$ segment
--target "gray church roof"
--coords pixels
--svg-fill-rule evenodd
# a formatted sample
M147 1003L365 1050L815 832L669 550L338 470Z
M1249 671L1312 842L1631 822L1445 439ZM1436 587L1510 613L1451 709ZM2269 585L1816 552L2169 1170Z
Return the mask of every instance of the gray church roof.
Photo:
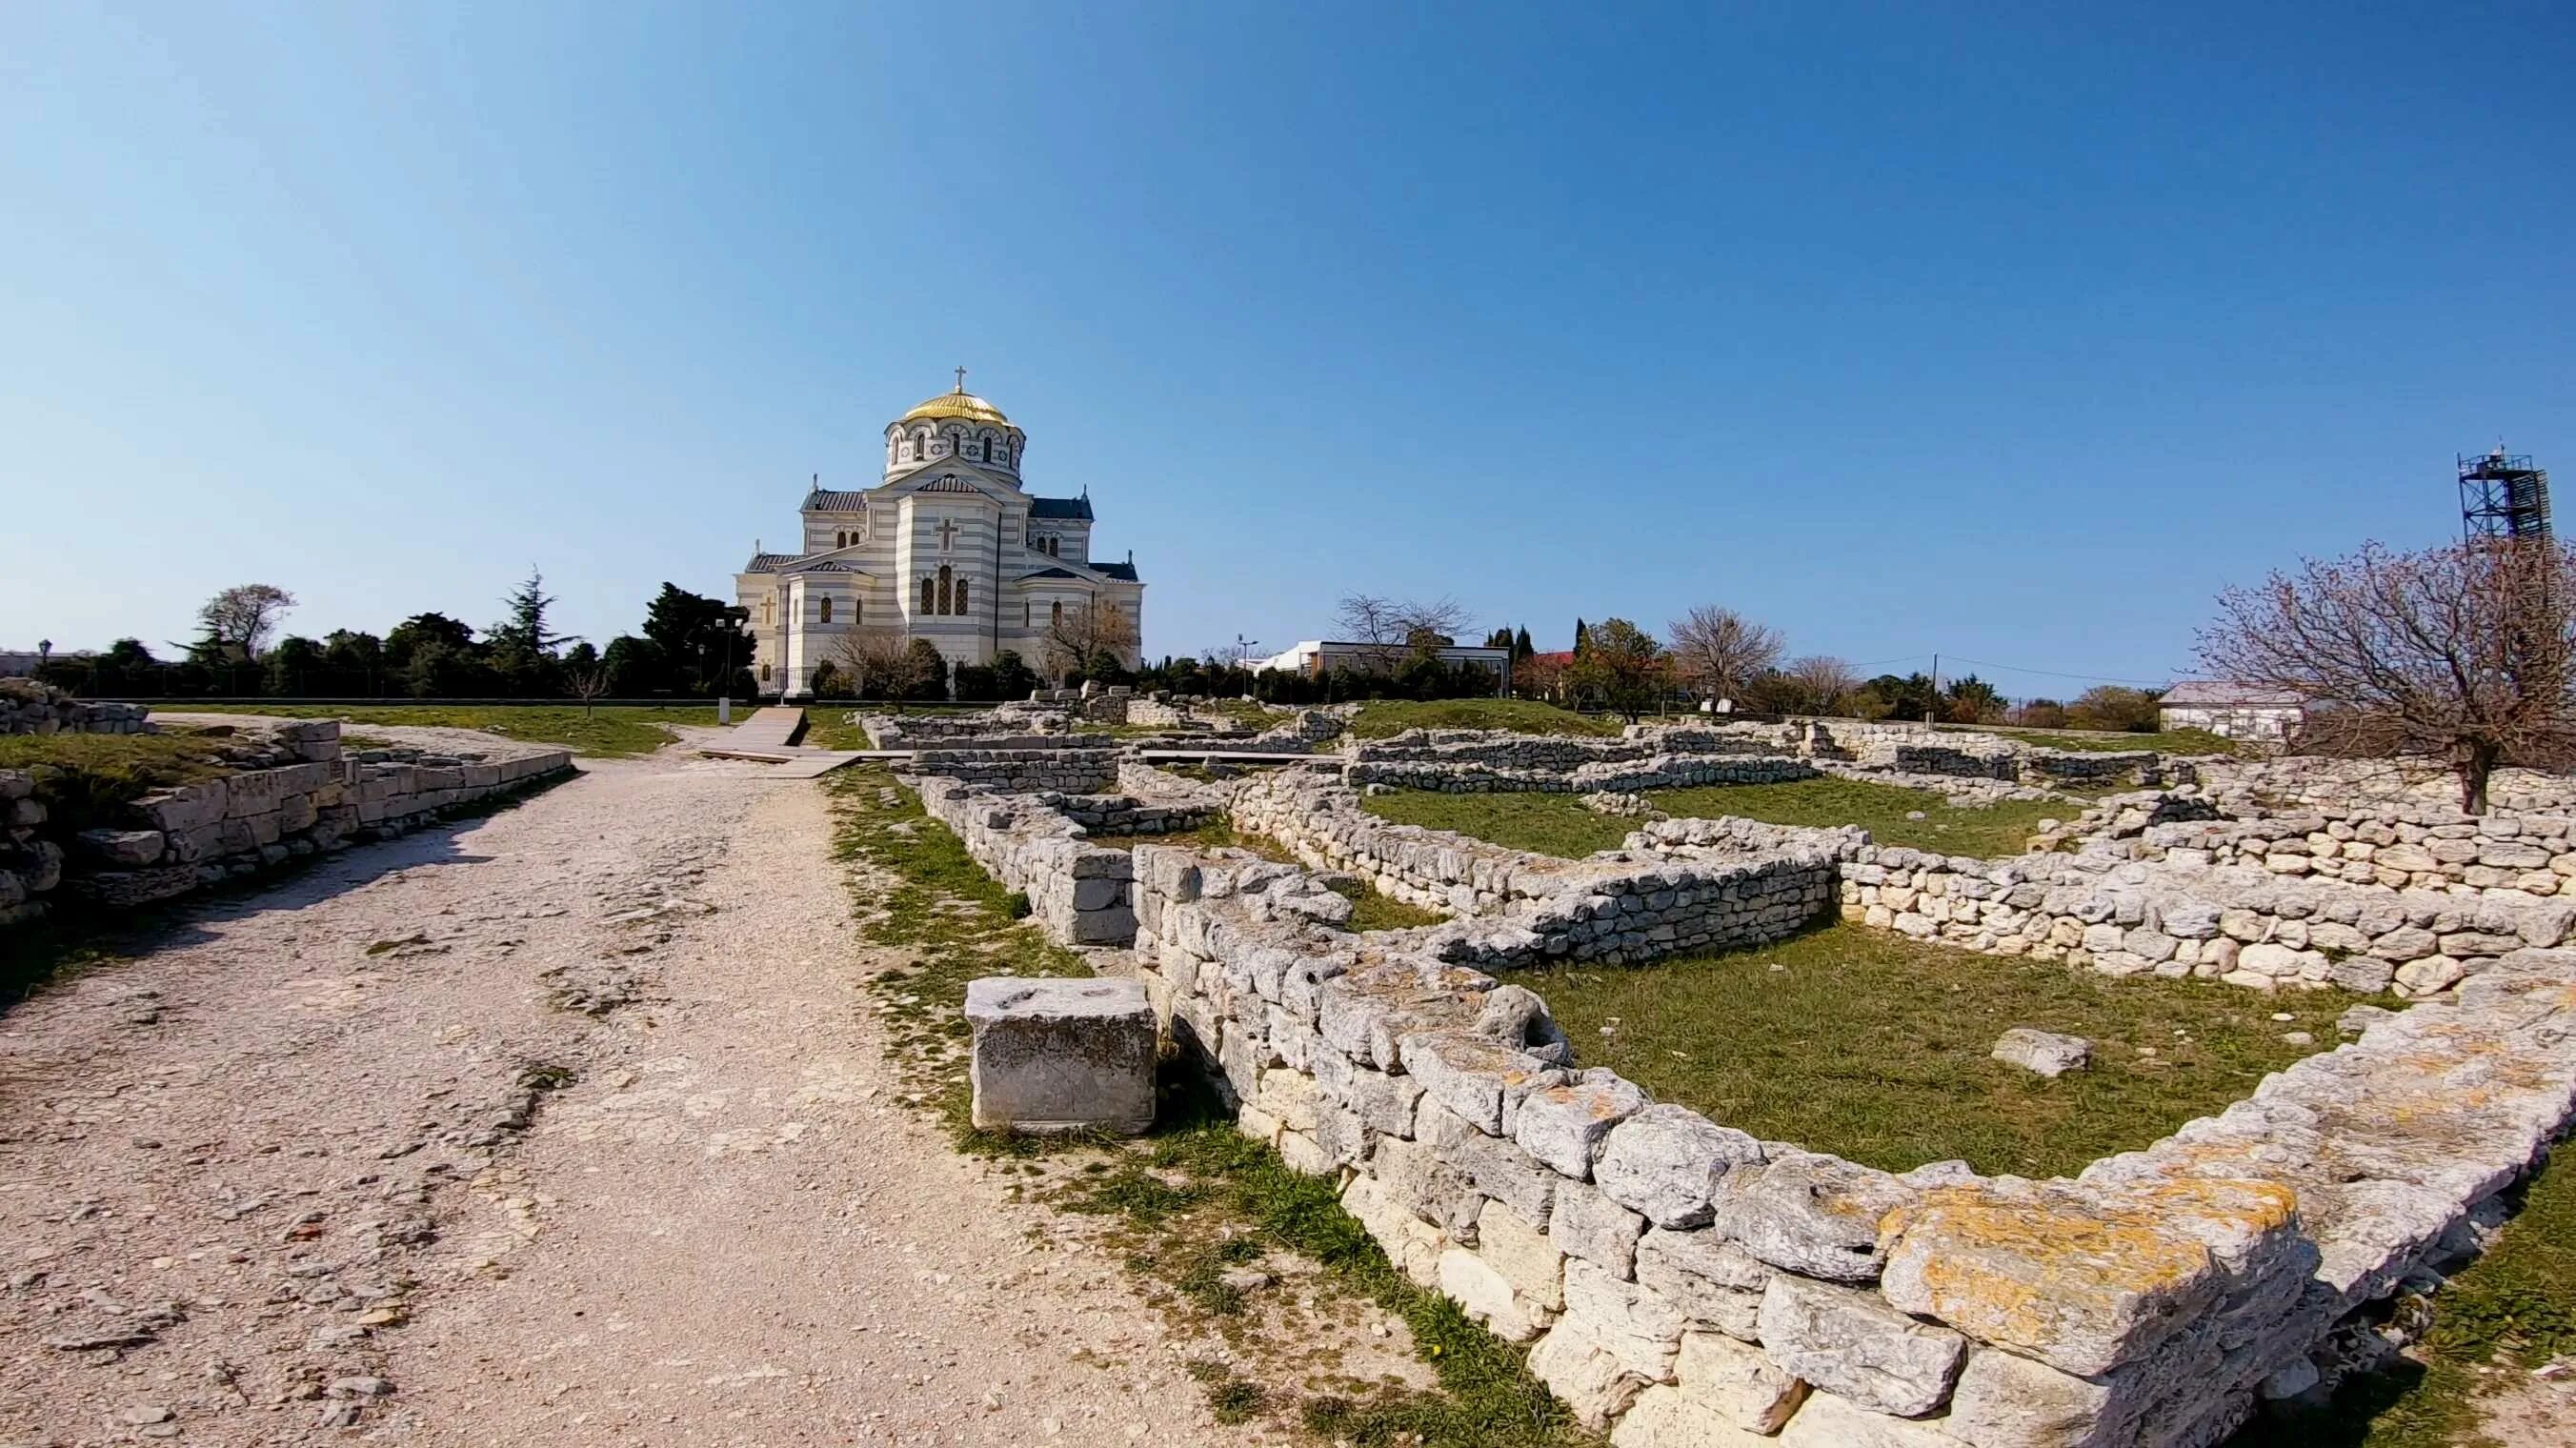
M804 505L806 510L843 511L858 510L864 506L865 493L860 491L821 490L816 489L809 492Z
M1020 581L1031 579L1076 579L1077 575L1066 569L1059 567L1050 567L1018 576Z
M1031 519L1054 519L1091 521L1095 518L1088 497L1070 498L1050 498L1033 496L1029 499Z
M779 564L794 562L800 555L773 553L755 553L743 571L756 573L779 571Z
M1125 581L1136 582L1140 580L1132 561L1118 563L1095 563L1088 565L1096 571L1109 578Z

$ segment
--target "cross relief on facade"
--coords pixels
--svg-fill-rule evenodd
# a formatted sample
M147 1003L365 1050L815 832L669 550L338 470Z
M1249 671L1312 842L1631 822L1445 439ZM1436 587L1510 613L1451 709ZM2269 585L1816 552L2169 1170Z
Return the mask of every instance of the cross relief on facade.
M951 551L959 527L954 520L942 520L938 527L941 552Z

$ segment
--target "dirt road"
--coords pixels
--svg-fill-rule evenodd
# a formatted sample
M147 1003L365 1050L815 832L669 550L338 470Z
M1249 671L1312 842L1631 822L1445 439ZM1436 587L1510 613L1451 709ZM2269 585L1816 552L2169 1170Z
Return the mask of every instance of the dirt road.
M0 1019L0 1445L151 1442L239 1445L363 1439L465 1444L1209 1444L1229 1442L1116 1263L1074 1240L897 1100L856 981L879 964L854 943L820 787L666 754L592 766L578 779L485 820L353 850L258 896L195 908L139 958L41 994Z

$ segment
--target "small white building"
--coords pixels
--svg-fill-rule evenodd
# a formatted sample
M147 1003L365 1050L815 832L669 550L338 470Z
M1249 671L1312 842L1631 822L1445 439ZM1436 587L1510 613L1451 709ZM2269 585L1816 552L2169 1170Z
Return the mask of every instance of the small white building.
M2166 730L2200 729L2229 739L2283 741L2304 721L2306 701L2295 693L2227 681L2183 681L2172 686L2158 699L2159 727Z
M1362 642L1316 640L1299 642L1281 653L1247 663L1250 670L1288 672L1319 679L1328 671L1379 670L1398 664L1412 655L1408 645L1375 645ZM1506 691L1511 665L1511 651L1504 647L1447 645L1435 649L1435 657L1446 666L1474 665L1494 674L1497 695Z

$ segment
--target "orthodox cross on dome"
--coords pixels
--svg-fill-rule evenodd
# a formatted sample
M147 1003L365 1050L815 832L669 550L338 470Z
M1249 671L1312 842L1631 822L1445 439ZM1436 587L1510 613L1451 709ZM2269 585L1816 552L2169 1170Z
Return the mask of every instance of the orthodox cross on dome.
M967 369L960 365L955 370L957 381L955 391L960 394L964 394L964 379Z
M941 552L951 551L958 527L954 520L944 518L938 526Z

